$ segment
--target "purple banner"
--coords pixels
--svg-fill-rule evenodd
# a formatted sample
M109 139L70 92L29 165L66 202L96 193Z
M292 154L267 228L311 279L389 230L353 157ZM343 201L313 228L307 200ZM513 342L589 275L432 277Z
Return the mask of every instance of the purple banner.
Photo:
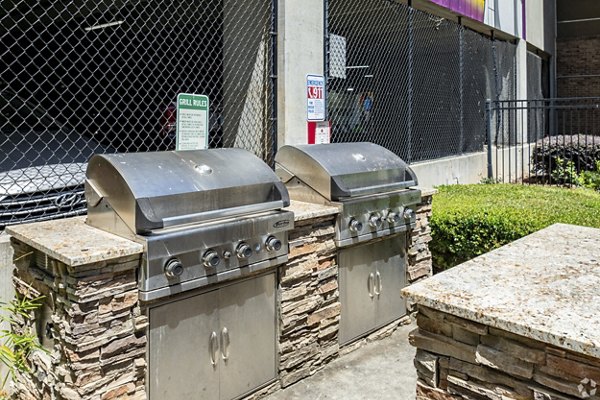
M484 20L485 0L429 0L432 2L456 12L462 15L478 21L483 22Z

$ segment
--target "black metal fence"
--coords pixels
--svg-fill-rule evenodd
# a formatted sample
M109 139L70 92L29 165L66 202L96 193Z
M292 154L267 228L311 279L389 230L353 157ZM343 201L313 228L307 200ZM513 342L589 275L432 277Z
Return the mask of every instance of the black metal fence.
M241 147L252 151L269 163L273 162L276 147L275 104L275 86L276 0L177 0L111 1L3 0L0 15L0 146L3 156L0 162L0 227L25 220L38 220L85 213L82 183L88 158L94 153L151 151L173 149L177 114L176 99L179 92L208 95L210 103L208 147Z
M495 181L511 183L522 182L574 186L588 186L596 188L593 181L597 180L597 187L600 188L600 98L557 98L550 99L499 101L488 101L487 107L488 157L488 178Z
M485 98L507 100L516 98L516 46L511 43L493 39L470 30L457 23L419 11L398 2L386 0L328 0L326 67L328 87L328 116L332 122L332 142L371 141L390 149L409 163L485 150Z

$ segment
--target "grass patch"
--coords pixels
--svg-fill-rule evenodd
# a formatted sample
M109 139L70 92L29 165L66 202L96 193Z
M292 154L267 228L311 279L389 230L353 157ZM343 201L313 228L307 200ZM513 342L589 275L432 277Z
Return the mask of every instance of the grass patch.
M433 241L430 245L436 270L444 270L513 241L555 223L565 223L600 228L600 193L587 189L570 189L530 185L494 184L456 185L440 187L438 195L434 196L431 223Z

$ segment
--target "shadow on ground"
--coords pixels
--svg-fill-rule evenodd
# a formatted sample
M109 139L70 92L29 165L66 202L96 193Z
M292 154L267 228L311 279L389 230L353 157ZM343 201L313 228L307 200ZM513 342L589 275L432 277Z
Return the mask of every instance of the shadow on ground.
M361 400L369 399L378 400L415 400L416 374L413 364L415 350L408 342L408 333L415 328L414 324L398 328L390 337L367 345L333 362L314 375L267 397L266 400L324 400L328 399Z

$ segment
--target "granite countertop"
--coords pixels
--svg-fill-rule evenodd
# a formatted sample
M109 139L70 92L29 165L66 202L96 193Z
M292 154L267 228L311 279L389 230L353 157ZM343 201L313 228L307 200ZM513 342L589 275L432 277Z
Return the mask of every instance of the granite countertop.
M425 187L421 187L417 186L416 188L420 190L421 190L421 196L423 197L432 196L438 193L438 190L434 188Z
M294 220L297 221L306 220L326 216L332 215L336 214L340 212L340 207L333 205L323 205L291 200L290 206L285 209L294 213Z
M579 353L600 358L600 229L596 229L562 224L556 224L547 228L409 287L401 291L411 302L550 344Z
M103 231L85 224L85 216L78 217L11 226L6 228L7 233L24 243L70 266L78 266L143 253L143 245Z
M142 253L144 249L142 244L120 237L85 224L85 216L10 226L5 229L7 233L24 243L70 266L78 266L91 263L104 261ZM334 206L328 206L292 201L289 210L294 212L296 221L320 217L338 213L339 209Z

